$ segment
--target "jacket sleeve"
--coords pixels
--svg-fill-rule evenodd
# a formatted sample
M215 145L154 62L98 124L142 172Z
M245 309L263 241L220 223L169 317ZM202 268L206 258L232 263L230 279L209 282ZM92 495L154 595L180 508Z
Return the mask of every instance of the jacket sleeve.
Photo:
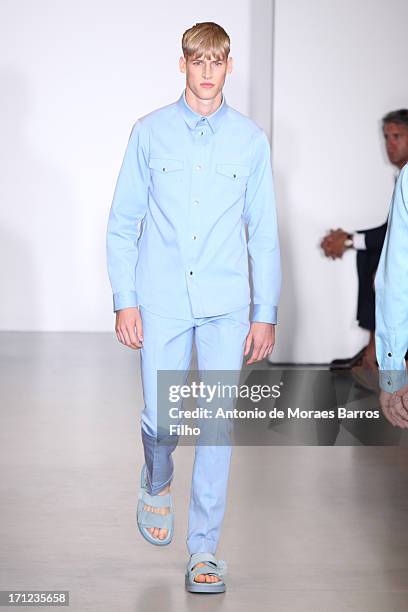
M149 157L149 141L147 129L138 119L131 131L117 181L108 219L106 241L107 265L109 278L113 294L113 311L138 306L137 285L135 275L135 270L138 257L138 240L140 233L140 223L146 214L148 203L148 193L150 174L148 163Z
M259 128L254 137L252 164L246 190L244 208L244 220L248 228L248 240L247 244L253 289L253 308L251 320L261 322L277 324L277 311L281 285L281 274L280 253L274 190L271 163L270 146L265 132Z
M408 164L401 171L394 190L389 218L387 231L375 280L376 300L376 345L377 359L380 371L380 385L383 390L393 392L399 389L408 382L404 356L408 347Z
M375 228L364 230L358 230L357 233L360 234L364 234L365 242L365 248L368 250L376 250L381 251L384 242L385 236L387 229L387 221L384 224Z

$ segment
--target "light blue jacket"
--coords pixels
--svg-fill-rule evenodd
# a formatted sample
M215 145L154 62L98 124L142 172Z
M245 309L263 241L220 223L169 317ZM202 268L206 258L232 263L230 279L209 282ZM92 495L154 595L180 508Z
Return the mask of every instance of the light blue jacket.
M380 372L380 386L384 391L394 392L408 383L408 378L404 358L408 345L408 163L401 171L395 185L389 215L387 231L375 280L376 304L376 351Z
M184 319L217 315L239 309L251 303L249 276L251 271L253 288L253 308L251 320L276 323L281 281L280 255L269 142L265 133L254 121L227 105L224 94L220 107L209 116L200 116L187 104L184 90L179 99L140 118L133 125L117 181L109 216L107 231L107 264L113 295L113 311L139 304L159 315ZM248 241L245 234L245 223L248 229Z

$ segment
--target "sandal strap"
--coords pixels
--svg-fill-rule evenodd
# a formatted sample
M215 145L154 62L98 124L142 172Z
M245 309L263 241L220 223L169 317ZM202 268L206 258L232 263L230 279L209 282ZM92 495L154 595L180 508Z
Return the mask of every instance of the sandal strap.
M190 575L193 580L199 575L203 574L215 575L219 577L220 577L220 575L216 568L207 566L208 567L203 567L195 568L194 570L190 571Z
M226 575L226 571L222 571L220 568L216 568L212 566L210 568L209 564L210 562L206 563L207 567L198 567L188 573L193 581L198 575L205 574L214 575L220 578L221 578Z
M227 563L223 560L217 560L212 553L194 553L191 557L187 567L187 570L193 579L199 574L212 574L216 575L220 577L226 575L227 571ZM200 563L205 563L204 567L193 567Z
M163 495L152 495L148 493L145 489L141 489L139 493L139 499L143 500L146 505L150 505L156 508L171 507L171 494L167 493Z
M171 529L173 516L171 513L164 515L146 510L142 509L139 512L139 516L138 521L140 526L147 527Z
M199 552L191 554L190 559L187 566L188 570L190 570L198 563L203 562L210 561L216 564L217 560L214 554L210 552Z

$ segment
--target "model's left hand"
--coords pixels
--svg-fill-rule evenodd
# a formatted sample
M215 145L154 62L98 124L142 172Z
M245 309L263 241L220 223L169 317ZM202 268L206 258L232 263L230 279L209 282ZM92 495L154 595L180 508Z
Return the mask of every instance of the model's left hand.
M275 342L275 325L273 324L261 322L252 322L246 340L244 356L248 355L253 341L253 348L252 355L246 363L248 365L257 361L260 361L267 357L273 350Z

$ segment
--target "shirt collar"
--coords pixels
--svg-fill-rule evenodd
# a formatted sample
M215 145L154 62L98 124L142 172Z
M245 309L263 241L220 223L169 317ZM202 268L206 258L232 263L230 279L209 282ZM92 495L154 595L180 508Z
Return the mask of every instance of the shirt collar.
M204 124L206 122L202 121L203 116L207 120L213 132L217 130L224 115L227 109L227 106L224 94L222 92L222 100L220 106L212 114L205 116L206 115L201 115L193 110L186 101L185 94L185 88L177 101L177 104L182 115L188 126L193 130L198 125Z

